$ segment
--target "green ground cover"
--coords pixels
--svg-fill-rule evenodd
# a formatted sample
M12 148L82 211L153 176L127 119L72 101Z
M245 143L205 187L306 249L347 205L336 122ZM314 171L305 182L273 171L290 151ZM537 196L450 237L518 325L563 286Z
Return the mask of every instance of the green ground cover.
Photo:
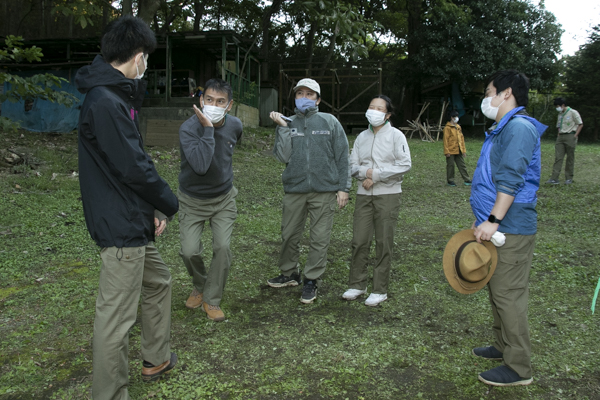
M272 290L265 281L278 274L276 263L279 248L283 166L271 157L272 130L247 130L243 145L236 149L234 164L239 213L232 240L234 259L222 307L228 318L224 323L212 323L201 310L189 311L183 305L192 288L179 254L177 218L156 244L173 274L172 346L180 361L170 377L152 385L141 382L139 322L130 331L130 392L133 399L589 399L600 398L600 369L597 359L600 315L592 315L589 309L600 266L598 243L599 222L600 148L596 145L580 144L576 154L575 185L542 186L538 195L539 229L530 286L530 324L533 349L534 383L529 387L489 389L477 380L477 374L496 365L470 356L471 347L490 344L492 319L485 289L469 297L454 292L446 282L441 266L443 248L453 233L472 225L468 186L446 187L442 144L409 140L414 168L406 175L388 301L375 309L341 299L348 277L354 201L336 214L324 283L314 304L300 304L300 288ZM0 399L91 399L91 340L100 261L97 247L89 237L84 222L77 177L76 136L39 134L26 132L0 133L0 150L10 149L26 156L23 164L0 170ZM150 148L160 173L176 189L179 166L178 149ZM543 142L543 180L548 180L554 153L552 141ZM469 173L474 170L482 139L467 139ZM303 261L309 246L306 234L302 243ZM211 241L208 229L204 240Z

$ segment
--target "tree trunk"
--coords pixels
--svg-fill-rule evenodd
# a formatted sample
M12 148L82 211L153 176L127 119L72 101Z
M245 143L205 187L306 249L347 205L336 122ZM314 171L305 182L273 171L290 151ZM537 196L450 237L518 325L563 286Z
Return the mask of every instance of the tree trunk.
M109 12L112 8L111 4L107 1L106 0L102 6L102 20L101 24L102 24L101 29L103 32L108 22L109 16Z
M138 16L143 20L149 25L153 20L153 18L160 5L160 0L138 0Z
M132 0L122 0L122 16L129 15L133 15L132 10Z
M269 72L270 52L270 36L269 32L271 25L271 19L273 15L279 12L283 0L273 0L271 6L266 8L263 13L261 24L262 32L262 38L261 57L263 60L261 66L261 77L263 81L268 81L270 78Z
M420 97L420 74L415 65L413 59L420 51L421 44L417 34L421 28L422 5L422 0L408 0L406 4L408 15L408 71L415 79L411 82L407 82L406 100L404 110L404 115L405 119L413 119L418 113L418 105Z
M306 68L307 70L307 76L311 76L312 72L312 63L314 55L314 41L318 24L318 21L312 21L310 29L307 38L307 53L308 59Z
M327 66L335 50L335 45L338 33L339 33L339 23L336 23L332 36L330 39L330 43L327 55L322 65L319 75L321 77L323 77L325 73L326 69Z
M196 35L200 30L200 22L203 16L203 11L204 9L202 0L194 0L194 11L195 15L194 22L193 31Z

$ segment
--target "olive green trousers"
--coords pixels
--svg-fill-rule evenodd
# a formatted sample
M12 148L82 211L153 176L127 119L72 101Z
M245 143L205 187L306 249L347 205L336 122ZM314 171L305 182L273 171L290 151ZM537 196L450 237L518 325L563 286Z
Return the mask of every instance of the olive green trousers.
M367 288L368 280L367 263L374 232L376 244L376 258L373 270L373 288L372 293L381 294L387 294L393 251L395 230L400 209L400 193L375 196L365 195L357 195L354 214L352 248L352 257L349 281L349 288L363 290Z
M563 134L558 135L555 145L555 160L551 179L558 180L562 168L563 160L566 154L565 171L565 180L572 180L574 175L575 150L577 143L577 141L573 134Z
M299 248L300 240L304 231L307 218L310 217L310 245L304 272L305 279L316 280L320 284L322 275L326 269L327 255L335 210L337 206L336 193L332 192L324 193L307 193L303 194L285 193L283 200L282 223L282 243L279 260L279 267L284 275L289 276L299 268L298 262L300 253Z
M188 196L179 190L178 195L180 204L179 215L180 240L181 246L180 254L196 289L203 294L203 301L210 305L219 306L222 298L232 260L230 245L234 223L237 217L237 211L235 199L238 192L237 188L233 187L228 193L212 199L199 199ZM207 271L202 255L203 248L202 235L207 220L212 231L212 258L209 269Z
M127 248L108 247L101 250L102 263L100 275L93 334L93 377L92 392L94 400L126 400L130 398L127 391L128 379L128 347L129 331L136 321L139 300L141 294L141 354L143 359L157 366L170 359L171 299L171 274L151 241L147 246Z
M495 271L488 284L489 294L493 317L493 332L496 348L503 353L504 364L518 373L521 378L527 379L532 377L531 360L531 346L529 334L528 313L529 278L535 244L535 235L516 235L506 234L506 242L503 247L498 247L498 263Z
M469 176L466 168L466 164L464 160L464 154L454 154L446 157L447 181L449 183L454 182L455 170L454 165L456 165L462 178L464 182L470 182L471 180Z

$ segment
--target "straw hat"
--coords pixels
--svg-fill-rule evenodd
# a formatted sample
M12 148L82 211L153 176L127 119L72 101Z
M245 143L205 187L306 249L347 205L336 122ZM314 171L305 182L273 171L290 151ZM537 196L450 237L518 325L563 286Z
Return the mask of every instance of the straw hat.
M449 241L444 251L443 258L443 266L444 272L448 281L453 288L460 293L465 294L471 294L477 292L486 285L491 278L495 270L498 259L496 248L490 241L484 241L480 244L475 239L473 229L466 229L455 234Z

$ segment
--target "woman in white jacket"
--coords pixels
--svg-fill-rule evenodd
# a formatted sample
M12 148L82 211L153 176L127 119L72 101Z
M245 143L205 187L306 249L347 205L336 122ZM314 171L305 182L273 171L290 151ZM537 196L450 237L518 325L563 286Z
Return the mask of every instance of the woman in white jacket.
M342 296L347 300L353 300L366 293L368 273L366 265L374 232L376 243L376 261L373 273L373 290L364 305L375 306L387 299L387 293L393 249L395 229L400 207L401 184L404 174L411 169L410 151L404 134L399 130L393 127L389 121L393 111L391 101L386 95L377 95L370 103L366 116L370 124L368 129L360 133L354 144L350 158L351 175L359 181L354 214L354 220L349 288Z

